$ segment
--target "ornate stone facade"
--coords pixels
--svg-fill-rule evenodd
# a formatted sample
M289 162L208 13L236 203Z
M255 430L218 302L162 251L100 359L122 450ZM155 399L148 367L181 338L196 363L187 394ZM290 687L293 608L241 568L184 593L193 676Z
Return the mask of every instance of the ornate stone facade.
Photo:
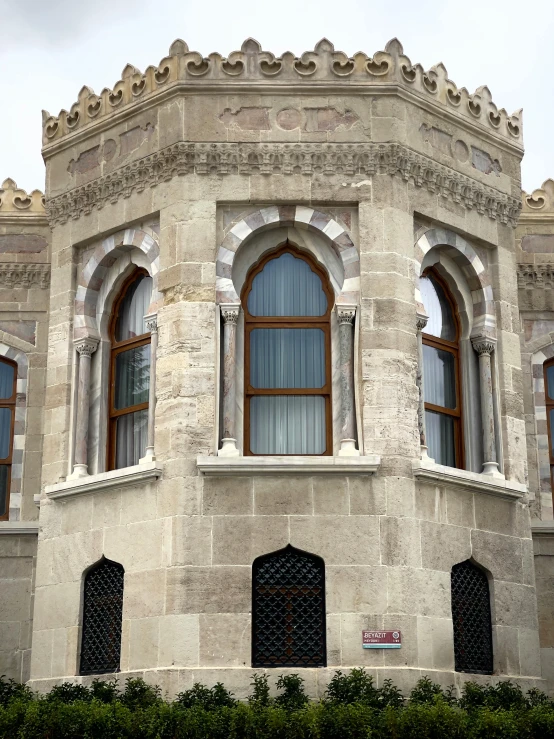
M469 675L455 668L450 582L452 566L470 560L487 572L492 594L494 675L554 690L554 651L549 582L554 574L554 522L543 364L554 356L554 182L527 196L520 188L521 114L498 109L485 86L472 95L449 80L443 64L427 70L411 62L396 39L371 57L361 53L348 57L323 39L312 52L277 58L250 39L228 57L191 52L183 41L174 41L166 58L143 74L129 64L111 91L83 88L74 106L42 121L47 194L23 192L9 179L0 188L0 356L18 365L9 517L0 523L0 671L42 690L64 680L90 680L80 673L84 576L103 556L125 568L120 668L122 676L144 675L172 695L194 683L222 681L239 696L246 695L252 675L252 564L256 558L291 545L325 560L326 665L301 670L311 693L319 694L334 669L361 665L405 688L426 673L445 685L462 683ZM271 252L286 246L325 276L328 302L326 455L247 455L249 386L244 303L250 272ZM143 319L151 369L141 411L148 417L143 456L134 464L113 469L114 329L121 291L137 273L151 278L152 295ZM456 468L432 460L425 354L434 327L425 307L424 284L428 274L436 275L456 307L458 461ZM401 630L401 650L363 650L361 629Z

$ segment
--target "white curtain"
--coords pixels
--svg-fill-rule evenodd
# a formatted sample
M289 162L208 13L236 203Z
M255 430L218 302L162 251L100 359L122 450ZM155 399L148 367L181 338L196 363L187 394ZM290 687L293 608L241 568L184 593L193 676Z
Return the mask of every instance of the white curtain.
M114 405L115 410L119 410L148 401L150 377L150 343L127 350L116 355L115 368L116 379Z
M423 348L424 370L424 386L425 402L451 409L456 408L455 359L453 354L424 344ZM449 466L455 466L455 452L454 419L450 416L427 410L425 414L426 438L430 456L438 463Z
M115 338L117 342L136 337L146 333L144 323L144 318L151 302L152 286L152 278L145 275L140 277L133 283L129 287L119 307L118 317L116 325Z
M116 453L115 468L118 469L138 464L139 460L144 456L147 443L148 419L148 410L142 410L137 412L132 413L121 416L116 421Z
M325 386L325 334L320 328L254 328L250 334L250 385L260 389L316 389ZM252 396L250 403L250 448L254 454L323 454L326 449L326 414L324 397L307 395ZM267 263L262 272L255 277L248 300L248 310L251 315L269 317L299 317L324 315L327 309L327 300L320 279L303 260L287 253Z

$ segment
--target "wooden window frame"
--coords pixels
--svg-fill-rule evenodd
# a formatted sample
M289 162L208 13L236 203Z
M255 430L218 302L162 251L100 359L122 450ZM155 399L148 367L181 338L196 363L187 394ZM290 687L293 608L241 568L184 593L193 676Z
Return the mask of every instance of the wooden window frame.
M17 397L17 383L18 367L17 363L4 357L0 357L0 362L4 363L10 366L14 369L12 395L8 398L0 399L0 408L7 408L11 410L11 415L10 434L8 456L0 460L0 466L5 466L8 468L7 479L6 509L4 514L0 515L0 521L9 520L10 500L12 471L13 455L13 447L15 423L15 413Z
M456 408L452 409L430 403L424 401L424 409L454 418L454 442L455 468L465 469L465 462L463 428L463 406L461 388L460 354L459 345L461 330L460 318L457 305L452 296L447 284L435 270L429 268L423 273L423 277L432 277L441 287L450 306L455 325L456 337L454 341L445 340L422 332L422 344L453 354L454 360L454 369L456 404Z
M554 411L554 399L549 398L547 370L550 366L554 366L554 359L546 361L543 365L544 381L544 393L546 413L548 440L548 445L550 468L551 492L554 506L554 454L552 448L553 435L554 429L552 429L550 421L550 411Z
M287 242L260 259L249 271L241 294L241 298L244 314L244 342L245 352L244 375L245 404L244 413L244 456L331 456L333 451L332 406L331 331L331 312L334 305L334 294L325 270L307 253ZM321 455L258 455L250 450L250 398L262 395L273 395L277 396L290 395L312 395L325 398L326 448ZM320 388L253 388L250 382L250 335L253 330L260 328L318 328L324 332L325 367L325 384ZM248 298L251 291L254 278L263 271L265 265L288 252L294 257L303 260L314 273L321 279L322 287L327 299L327 311L321 316L300 316L265 317L253 316L248 312Z
M116 356L127 350L138 348L151 343L151 336L150 332L126 340L116 341L115 336L115 331L121 305L130 286L142 276L150 277L146 269L138 268L124 281L113 307L109 325L110 349L110 369L108 421L108 438L107 449L108 471L116 469L115 465L116 457L116 431L117 419L125 415L148 409L149 405L148 401L121 409L115 409Z

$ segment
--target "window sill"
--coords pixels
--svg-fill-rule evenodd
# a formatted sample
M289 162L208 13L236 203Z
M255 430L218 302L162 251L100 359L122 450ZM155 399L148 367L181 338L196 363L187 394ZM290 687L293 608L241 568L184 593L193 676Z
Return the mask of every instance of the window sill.
M39 523L31 521L0 521L0 535L38 535L39 527Z
M134 485L142 482L159 478L162 472L160 462L148 462L130 467L97 474L63 482L45 488L45 495L51 499L59 499L91 493L130 485Z
M449 467L437 464L427 458L416 461L413 465L414 477L426 481L451 485L464 488L469 491L481 493L515 501L521 499L527 492L527 486L513 481L507 480L500 476L487 475Z
M532 537L534 538L543 536L546 537L554 537L554 520L533 520L531 527Z
M372 474L376 472L380 464L380 457L376 455L354 457L308 456L271 456L263 457L251 456L233 457L197 456L197 468L206 475L217 476L239 475L243 476L264 474L268 475L288 473L298 475L341 474L345 475L360 474Z

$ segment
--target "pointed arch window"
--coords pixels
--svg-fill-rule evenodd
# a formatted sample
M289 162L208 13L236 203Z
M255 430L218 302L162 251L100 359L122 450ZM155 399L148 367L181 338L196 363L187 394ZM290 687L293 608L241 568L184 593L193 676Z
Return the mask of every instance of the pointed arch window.
M324 271L307 256L288 244L264 257L251 271L246 282L242 298L245 320L245 453L264 455L332 455L330 331L330 314L333 303L333 294Z
M115 304L110 325L111 353L109 406L108 469L118 469L138 464L146 451L148 432L148 408L151 356L150 349L151 335L145 330L144 319L151 301L152 289L152 278L143 270L136 270L125 283Z
M430 455L437 463L451 467L463 468L462 418L459 361L459 341L460 335L459 322L455 304L445 284L434 271L430 270L419 280L422 300L429 318L422 337L423 349L424 399L426 440Z
M492 628L489 585L487 575L483 571L468 560L454 566L451 571L451 596L454 639L455 669L460 672L480 674L493 674Z
M84 584L83 616L80 667L80 674L100 674L119 671L120 664L123 600L124 570L123 565L104 558L86 574Z
M325 569L323 560L318 556L301 551L289 545L285 549L257 558L253 564L253 616L252 661L254 667L310 667L326 665L325 582Z
M17 383L17 365L13 362L4 358L0 358L0 520L6 520L9 515L9 505L14 432Z

